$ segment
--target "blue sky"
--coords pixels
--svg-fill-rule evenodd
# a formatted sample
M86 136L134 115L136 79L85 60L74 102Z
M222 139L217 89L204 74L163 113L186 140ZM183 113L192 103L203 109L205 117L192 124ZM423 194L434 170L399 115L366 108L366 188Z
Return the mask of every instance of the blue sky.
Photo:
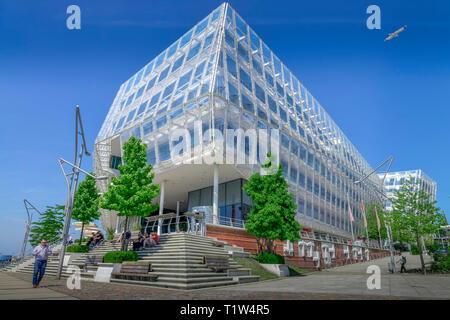
M0 252L16 254L21 248L26 215L22 199L27 199L40 209L56 203L65 204L66 184L56 160L60 157L73 159L74 105L80 105L88 146L92 150L95 138L120 85L219 5L222 1L120 1L21 1L0 0L0 90L1 94L0 159ZM450 144L449 139L450 99L450 4L446 1L292 1L242 0L229 2L320 102L373 168L392 154L395 158L391 170L422 169L438 183L438 204L449 216L450 208ZM81 9L81 30L67 30L66 25L66 7L76 3ZM381 9L381 30L369 30L366 26L366 7L376 3ZM404 25L409 26L399 37L384 43L385 36ZM84 158L83 169L92 169L92 158Z

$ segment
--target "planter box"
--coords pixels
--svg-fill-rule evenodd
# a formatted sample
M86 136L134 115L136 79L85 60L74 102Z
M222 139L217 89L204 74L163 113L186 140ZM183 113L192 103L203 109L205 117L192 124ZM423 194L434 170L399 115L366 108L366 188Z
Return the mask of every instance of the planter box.
M279 276L280 277L288 277L290 273L289 272L288 266L285 264L266 264L260 263L261 266L270 272L271 272Z

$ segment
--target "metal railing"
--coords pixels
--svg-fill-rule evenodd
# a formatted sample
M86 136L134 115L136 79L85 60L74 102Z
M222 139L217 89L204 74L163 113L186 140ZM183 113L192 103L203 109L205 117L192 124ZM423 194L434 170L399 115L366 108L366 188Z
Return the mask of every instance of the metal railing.
M175 213L171 213L160 215L153 216L145 218L147 222L143 231L146 233L153 232L157 232L159 225L161 230L161 234L180 233L191 233L200 234L206 237L206 219L202 213L196 213L187 212L178 215Z

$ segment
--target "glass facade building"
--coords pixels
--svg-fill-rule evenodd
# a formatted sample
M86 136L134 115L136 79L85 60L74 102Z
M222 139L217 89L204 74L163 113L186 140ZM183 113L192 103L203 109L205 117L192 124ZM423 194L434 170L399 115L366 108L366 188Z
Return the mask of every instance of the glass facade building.
M418 183L419 189L424 191L426 194L430 195L430 201L436 201L437 186L436 182L429 177L423 170L418 169L414 170L393 172L388 173L384 181L384 187L387 197L392 198L394 195L394 190L400 190L403 182L411 178L414 179L414 183ZM390 200L385 200L385 208L388 212L392 210L392 204ZM384 178L384 174L379 174L379 178Z
M252 174L259 171L266 152L270 151L278 155L298 209L297 218L301 225L313 230L351 238L347 201L348 197L356 220L361 217L359 202L381 202L378 194L383 188L380 177L373 175L362 184L353 183L373 170L320 104L229 4L225 2L124 83L120 87L96 140L94 169L99 175L115 175L119 172L111 166L111 157L121 157L123 143L132 135L142 139L148 146L148 161L154 165L155 182L163 183L165 189L164 208L175 209L177 201L183 201L185 211L197 205L213 205L220 224L224 218L244 219L251 203L239 189ZM226 156L229 148L233 148L233 161L210 165L211 154ZM102 225L114 227L115 213L105 212L102 216ZM268 146L262 142L263 130L280 143ZM237 134L228 139L227 130L246 130L242 136ZM358 233L362 225L357 221L352 228ZM108 186L99 181L102 192ZM172 134L179 131L188 133L182 136ZM250 160L256 152L256 163ZM250 129L257 133L253 136L248 133ZM185 163L188 158L193 163Z

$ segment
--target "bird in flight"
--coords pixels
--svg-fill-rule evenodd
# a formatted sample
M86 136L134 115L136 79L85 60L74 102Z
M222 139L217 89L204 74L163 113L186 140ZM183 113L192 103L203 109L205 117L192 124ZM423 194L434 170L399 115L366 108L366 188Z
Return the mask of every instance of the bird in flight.
M395 37L398 37L398 34L406 29L407 26L406 25L404 26L393 33L389 33L389 36L383 41L387 41L390 40Z

